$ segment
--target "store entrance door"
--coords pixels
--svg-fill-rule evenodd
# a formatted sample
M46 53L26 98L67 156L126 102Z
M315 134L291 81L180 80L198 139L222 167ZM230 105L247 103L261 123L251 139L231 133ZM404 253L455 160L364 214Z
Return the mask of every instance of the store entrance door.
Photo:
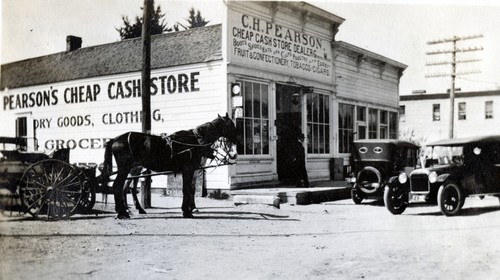
M278 84L276 88L276 130L278 138L277 143L277 165L278 179L284 184L300 184L302 169L303 165L305 170L305 159L304 150L302 144L303 137L302 122L302 99L301 88L296 86L282 85Z

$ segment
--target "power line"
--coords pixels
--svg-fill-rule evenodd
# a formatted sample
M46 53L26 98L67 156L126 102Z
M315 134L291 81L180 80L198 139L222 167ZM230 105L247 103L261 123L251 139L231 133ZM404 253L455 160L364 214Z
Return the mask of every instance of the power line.
M454 109L455 87L455 81L456 77L468 74L480 73L481 71L477 70L457 71L457 64L464 63L469 63L478 61L480 60L474 58L462 59L457 59L457 54L462 53L480 51L484 48L480 46L461 48L457 48L457 42L467 40L481 38L484 36L479 34L478 35L460 36L453 36L449 38L440 39L426 42L428 45L445 44L451 43L452 46L442 50L427 51L425 55L441 55L439 54L452 55L449 60L426 63L426 66L451 65L451 72L447 73L438 73L426 74L425 77L433 78L436 77L451 77L450 98L450 111L449 139L453 138L454 122Z

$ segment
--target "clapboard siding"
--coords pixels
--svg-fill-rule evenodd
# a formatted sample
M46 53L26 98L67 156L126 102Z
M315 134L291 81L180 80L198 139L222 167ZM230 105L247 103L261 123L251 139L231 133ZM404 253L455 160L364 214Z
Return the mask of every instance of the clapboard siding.
M362 100L369 103L380 105L389 106L394 108L398 106L398 97L400 68L390 65L386 62L377 60L361 53L357 54L349 50L335 49L334 64L336 75L336 88L338 97L355 100Z

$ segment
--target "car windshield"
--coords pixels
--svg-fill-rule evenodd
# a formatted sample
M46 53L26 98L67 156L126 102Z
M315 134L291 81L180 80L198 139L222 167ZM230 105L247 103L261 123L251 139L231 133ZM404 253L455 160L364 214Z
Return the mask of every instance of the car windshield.
M463 146L452 146L454 147L446 146L436 146L434 147L426 147L424 152L425 160L426 161L425 166L441 165L456 164L463 164Z

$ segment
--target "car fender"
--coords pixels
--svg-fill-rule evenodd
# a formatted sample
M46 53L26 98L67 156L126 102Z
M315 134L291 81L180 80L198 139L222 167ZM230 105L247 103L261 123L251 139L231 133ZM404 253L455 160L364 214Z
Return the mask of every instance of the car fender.
M437 178L436 182L441 183L442 183L451 175L447 173L445 173L440 175Z
M398 177L400 176L392 176L394 177L390 177L388 181L388 184L391 184L398 180Z

